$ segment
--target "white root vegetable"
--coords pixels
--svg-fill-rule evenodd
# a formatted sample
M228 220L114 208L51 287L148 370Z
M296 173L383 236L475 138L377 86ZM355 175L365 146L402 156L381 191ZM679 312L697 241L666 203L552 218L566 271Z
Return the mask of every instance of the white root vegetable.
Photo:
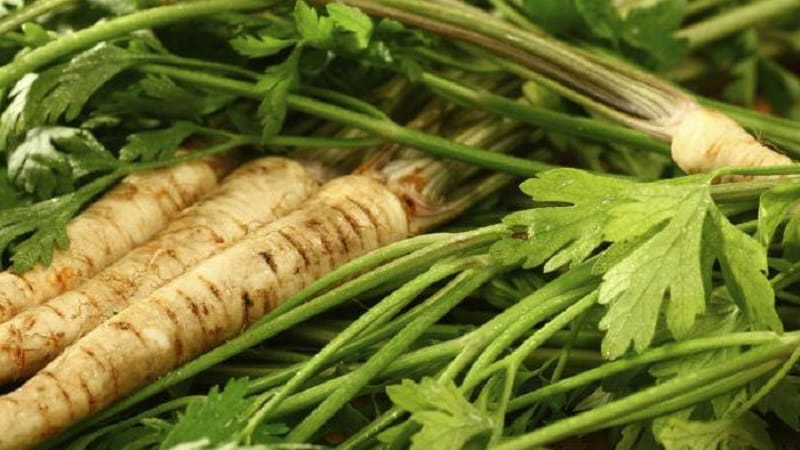
M267 157L246 164L233 172L205 199L185 210L154 239L135 249L76 289L56 297L37 307L31 308L0 325L0 382L12 381L30 375L58 355L69 345L113 315L198 263L202 262L228 245L243 238L247 232L273 221L299 206L319 186L300 164L285 158Z
M223 155L186 163L171 167L128 176L101 198L72 220L66 228L70 242L69 249L55 252L52 263L46 267L39 265L24 273L18 274L9 269L0 274L0 324L25 309L34 306L71 289L117 260L133 248L147 241L159 231L180 211L195 202L217 185L218 180L232 168L235 157Z
M347 176L328 183L302 208L262 228L165 285L146 298L136 302L85 336L15 391L0 398L0 449L27 448L55 434L65 427L95 412L167 371L232 337L282 301L335 267L357 256L407 236L409 232L409 219L399 199L379 182L365 176Z
M707 172L726 167L759 167L793 164L790 158L763 145L733 120L719 112L692 104L685 113L677 115L680 119L674 129L671 143L672 158L681 169L688 173L698 173Z

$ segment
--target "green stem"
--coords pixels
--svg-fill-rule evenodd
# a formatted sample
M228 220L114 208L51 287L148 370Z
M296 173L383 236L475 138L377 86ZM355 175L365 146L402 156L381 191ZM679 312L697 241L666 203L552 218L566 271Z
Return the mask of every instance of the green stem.
M600 142L613 142L664 155L670 155L669 146L662 142L656 140L644 133L604 122L594 119L578 117L531 106L493 94L489 91L470 88L460 83L441 77L429 72L424 72L419 79L434 91L459 103L463 103L503 115L509 118L534 125L548 130L591 139Z
M280 405L282 401L329 363L328 362L339 350L370 326L379 326L393 317L432 284L463 270L475 262L470 258L447 261L435 265L429 270L407 283L367 311L337 336L296 373L292 379L288 382L257 411L249 420L247 425L241 435L249 437L265 418Z
M101 22L71 34L52 41L21 56L9 64L0 68L0 89L8 87L27 73L35 71L52 62L81 50L89 48L97 43L118 37L137 30L159 26L179 21L230 11L244 11L264 8L275 2L272 0L198 0L153 8Z
M493 450L523 450L543 446L569 437L604 428L610 423L654 405L665 403L694 389L707 388L722 379L740 372L746 372L760 365L762 369L768 370L781 363L781 358L792 352L796 346L797 336L792 339L782 338L782 344L770 345L749 351L745 354L722 365L711 367L680 376L577 415L553 423L528 434L513 438L498 446ZM693 395L685 395L683 403L670 405L672 411L690 406L700 401Z
M708 19L689 26L679 31L676 36L687 39L691 48L698 48L742 30L787 15L800 8L800 4L795 0L763 0L741 6L723 13L715 15Z
M777 386L779 382L785 378L794 367L800 358L800 346L798 346L792 354L773 376L754 393L750 397L747 401L725 414L726 417L737 417L752 409L767 395Z
M692 407L713 399L721 395L735 391L767 374L780 364L780 360L773 360L750 367L746 367L734 374L714 381L702 386L698 386L693 389L636 411L616 418L600 426L594 428L596 429L616 427L659 417Z
M81 0L39 0L0 19L0 36L16 30L25 23L32 21L41 16L71 5Z
M401 126L388 119L379 119L363 113L356 112L299 95L289 95L287 105L292 109L355 128L360 129L395 142L419 149L435 156L454 159L489 169L519 176L531 176L542 171L554 168L552 165L488 151L471 146L457 143L442 137ZM254 84L225 78L209 74L160 65L145 65L138 68L143 71L159 73L207 87L222 90L255 99L261 99L263 94Z
M306 442L338 411L372 379L408 348L427 329L495 274L499 268L486 266L480 269L467 269L430 299L431 307L404 328L358 369L347 376L347 380L330 396L296 426L286 438L286 442Z
M600 380L609 378L621 373L647 365L671 359L675 359L703 352L727 348L762 345L777 341L779 336L771 332L747 332L730 334L724 336L691 340L669 344L648 350L643 353L627 358L609 362L599 367L549 385L532 392L520 396L513 400L509 407L510 412L526 408L547 398L567 392Z

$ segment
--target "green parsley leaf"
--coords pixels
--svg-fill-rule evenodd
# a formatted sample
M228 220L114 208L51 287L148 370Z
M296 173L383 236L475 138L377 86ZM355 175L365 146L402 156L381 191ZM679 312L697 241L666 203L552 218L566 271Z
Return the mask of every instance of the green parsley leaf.
M800 184L782 184L774 187L760 196L758 216L758 239L761 244L766 247L772 243L775 233L780 225L786 218L792 208L800 207Z
M161 444L160 449L169 449L182 443L205 441L208 448L230 441L232 437L246 425L247 418L246 413L252 402L246 398L248 386L248 379L231 379L221 392L217 386L211 389L207 397L190 402L183 414Z
M197 127L191 123L187 122L177 122L168 128L156 130L139 132L128 136L128 142L120 150L119 159L126 162L138 161L145 162L166 159L173 157L178 146L188 137L196 131Z
M297 46L283 63L270 67L257 83L257 87L264 95L258 111L261 118L263 138L267 139L277 134L281 129L287 113L287 100L290 92L299 81L299 62L302 48Z
M667 225L605 274L600 289L599 303L609 305L608 311L600 323L600 328L607 331L602 344L602 353L609 358L615 358L624 354L630 343L638 353L649 347L655 334L661 308L667 296L666 314L667 326L675 337L682 337L691 328L697 315L705 311L705 286L701 261L702 243L705 216L711 203L708 190L701 187L688 192Z
M577 35L595 42L601 43L634 61L653 68L665 68L677 62L689 50L685 40L674 37L674 33L680 28L686 9L686 0L660 0L643 4L638 2L632 7L623 9L617 6L619 2L611 0L526 0L523 4L523 11L538 24L550 32L559 35Z
M791 213L784 231L782 243L785 257L790 260L795 261L800 260L800 209L795 209Z
M568 203L572 206L539 208L513 213L503 218L503 223L516 231L515 236L501 241L492 248L493 254L508 262L522 260L524 268L532 268L546 262L545 271L549 272L568 264L573 267L582 262L602 244L604 237L602 232L606 224L611 218L608 212L610 205L620 201L621 197L634 184L624 180L593 175L583 171L568 169L559 169L546 172L521 184L520 189L538 202Z
M65 127L48 126L31 129L27 134L25 140L9 155L8 164L9 177L13 183L25 191L43 199L74 190L76 181L92 173L110 170L118 167L119 163L113 155L86 130Z
M298 31L304 42L311 43L324 44L331 39L333 32L333 22L323 17L320 17L315 9L306 4L303 0L295 2L294 16Z
M257 58L269 56L277 53L286 48L295 44L297 40L289 39L281 39L273 37L266 33L260 33L257 35L246 35L238 36L230 41L231 46L240 54L252 58Z
M671 335L679 339L687 335L699 315L705 313L713 263L719 260L729 298L741 307L751 328L781 330L781 323L775 311L774 295L766 274L766 249L754 239L740 231L725 218L713 202L710 193L710 176L704 175L647 183L638 183L595 175L572 169L560 169L546 172L522 184L522 190L543 206L507 216L503 221L513 233L492 247L491 252L505 262L522 261L526 269L542 264L547 272L567 265L573 267L594 255L599 255L593 266L595 275L603 275L598 302L609 307L599 326L607 332L602 345L604 357L615 358L625 353L631 344L638 353L651 345L662 319ZM600 250L608 242L612 246Z
M611 2L607 0L573 0L575 5L576 9L582 18L590 33L595 37L609 41L616 47L619 40L619 32L623 27L624 23L622 19Z
M693 421L671 417L654 433L666 450L701 450L714 449L729 450L753 448L759 450L770 450L774 448L770 439L766 423L754 414L748 413L736 419L711 421L707 422Z
M387 387L387 394L395 404L411 413L411 419L421 425L422 429L412 437L412 450L422 450L442 448L457 450L462 449L482 448L478 444L485 444L493 425L490 417L465 399L453 383L442 384L431 378L425 378L418 384L410 380L404 380L402 384Z
M758 33L753 29L740 34L731 44L732 48L728 57L733 56L735 62L729 70L733 80L723 89L722 97L730 102L746 106L752 106L755 100L758 88L759 60L760 51ZM725 55L727 51L723 48L715 51Z
M28 127L53 123L59 120L62 116L68 121L75 119L88 101L96 91L115 76L142 60L146 55L127 51L107 43L101 43L91 49L81 53L65 64L53 67L41 73L31 86L25 109L25 120Z
M720 264L725 285L731 296L743 312L753 327L760 330L766 329L781 332L784 328L775 308L775 296L772 286L767 277L768 268L766 247L733 225L717 210L713 210L711 216L716 226L712 228L716 232L707 238L707 246L717 246L716 252Z
M759 80L759 87L772 108L779 114L796 120L800 118L800 77L796 74L780 65L774 61L762 58L760 63L758 76Z
M625 46L630 49L625 52L648 67L661 68L668 67L679 61L689 48L685 40L671 37L681 26L686 6L686 0L661 0L648 7L640 7L632 9L626 18L620 34Z
M800 389L786 379L777 383L776 387L760 400L757 407L762 413L772 412L795 431L800 432Z
M0 211L17 206L21 203L22 199L19 191L17 191L8 178L7 168L3 166L0 166Z
M538 24L546 30L554 34L562 35L577 29L583 25L583 21L581 16L576 7L576 3L570 0L524 0L522 7L523 11Z
M342 31L353 39L356 48L361 49L366 49L369 43L373 27L372 19L360 10L340 3L331 3L326 6L326 10L337 31Z
M11 100L5 108L3 112L0 116L0 154L6 153L17 145L27 129L24 114L32 84L39 76L35 74L25 74L15 85L9 93Z
M69 220L89 201L116 181L120 176L110 175L96 180L71 193L48 200L4 210L0 217L0 257L10 256L15 272L23 273L38 263L50 264L55 248L64 249L68 246L68 237L66 233L66 226ZM22 242L16 243L24 238Z

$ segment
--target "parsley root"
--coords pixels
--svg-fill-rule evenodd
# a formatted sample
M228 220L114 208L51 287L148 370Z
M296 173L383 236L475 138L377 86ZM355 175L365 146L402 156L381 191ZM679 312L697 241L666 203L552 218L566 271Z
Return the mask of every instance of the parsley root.
M248 231L275 220L295 208L313 192L317 184L298 163L284 158L266 157L246 164L229 175L210 196L186 210L154 239L132 251L78 288L56 297L41 305L27 310L0 326L0 383L29 375L43 366L76 340L131 303L146 296L165 283L234 242L244 237Z
M187 272L105 322L68 349L16 391L0 398L0 447L4 449L25 448L53 435L66 426L93 413L170 369L225 341L285 299L335 267L355 257L409 235L409 219L400 200L381 184L368 177L348 176L329 182L302 208L262 228Z
M24 273L18 274L10 270L0 273L0 322L5 322L24 309L34 306L75 287L121 257L136 246L145 242L166 226L172 217L210 191L217 183L219 178L231 169L232 157L222 156L128 176L119 184L70 222L67 229L70 244L68 249L56 252L50 265L46 267L39 265Z

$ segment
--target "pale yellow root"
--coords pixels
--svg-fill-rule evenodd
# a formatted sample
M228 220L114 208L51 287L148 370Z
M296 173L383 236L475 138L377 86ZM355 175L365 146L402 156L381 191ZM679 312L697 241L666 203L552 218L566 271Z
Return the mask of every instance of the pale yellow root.
M671 146L673 159L680 168L688 173L703 173L726 167L760 167L793 164L791 159L763 145L732 119L716 111L693 105L681 118L673 133L673 138Z
M262 228L165 285L146 298L135 303L82 338L18 389L0 398L0 449L27 448L57 433L65 427L99 410L178 365L224 342L288 297L296 293L323 274L355 257L407 236L408 220L400 201L381 184L367 177L347 176L328 183L302 208Z
M75 287L121 257L135 247L147 241L159 231L180 211L198 200L216 186L219 179L232 168L233 156L220 156L186 163L172 167L129 176L71 221L66 228L70 243L69 248L55 253L51 264L46 267L40 265L22 274L17 274L10 270L0 273L0 324L25 309L34 306Z
M317 182L297 163L286 158L268 157L245 164L228 176L210 196L184 211L154 239L135 249L76 289L56 297L39 306L25 310L0 326L0 383L28 376L46 364L76 340L131 303L151 293L163 284L245 236L247 232L273 221L296 208L318 188Z

